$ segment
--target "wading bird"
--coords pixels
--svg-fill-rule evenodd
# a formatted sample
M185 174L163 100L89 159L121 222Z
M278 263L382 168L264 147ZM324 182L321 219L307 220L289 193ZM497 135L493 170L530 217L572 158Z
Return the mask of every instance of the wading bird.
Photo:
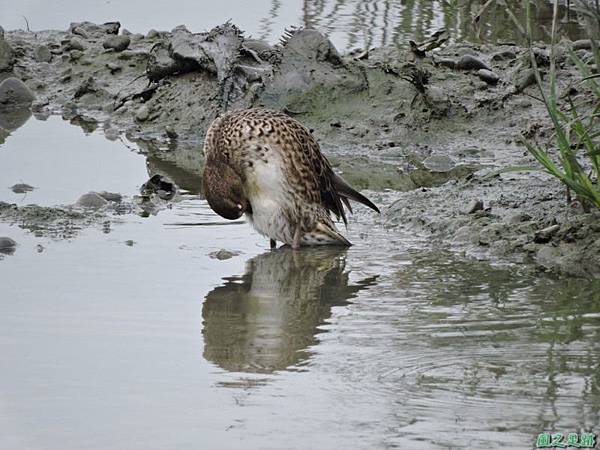
M227 113L213 121L207 132L204 147L205 161L203 184L205 196L211 208L222 217L233 220L245 214L255 229L261 234L269 238L273 248L278 240L294 248L313 245L350 245L349 241L339 233L331 218L331 213L347 223L344 207L352 212L349 200L357 201L378 212L378 208L368 199L350 186L338 175L334 173L329 162L321 152L318 144L308 129L299 122L283 113L265 109L254 108Z

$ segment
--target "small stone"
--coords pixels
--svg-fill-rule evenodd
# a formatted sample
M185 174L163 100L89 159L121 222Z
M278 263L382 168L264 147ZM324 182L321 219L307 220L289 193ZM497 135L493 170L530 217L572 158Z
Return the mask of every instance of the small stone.
M513 104L518 107L523 108L528 108L532 106L533 105L531 101L529 99L525 98L518 98L514 100Z
M47 63L51 61L52 57L52 55L49 49L46 45L41 45L37 47L36 48L34 52L34 58L39 62L45 62Z
M74 27L71 32L84 38L84 39L88 39L89 37L88 33L81 27Z
M512 60L516 59L516 53L511 50L502 50L492 54L491 59L494 61L503 61Z
M445 155L432 155L423 160L423 166L430 171L435 172L448 172L452 170L455 166L454 161L449 157Z
M35 95L22 81L17 78L9 77L0 83L0 107L29 107L35 98Z
M518 213L513 215L508 218L508 222L512 224L516 224L529 221L531 220L531 216L526 213Z
M177 139L178 135L177 133L171 125L167 125L165 128L166 135L171 139Z
M102 29L108 34L112 34L117 35L121 26L120 22L116 21L117 22L107 22L102 25Z
M15 62L15 53L11 46L7 42L3 37L0 37L0 71L5 71L10 70L13 66Z
M490 67L478 58L472 55L466 54L461 57L456 66L457 69L464 70L473 70L486 69L491 71Z
M481 69L477 71L477 75L480 79L489 84L496 84L499 80L499 78L497 74L490 70L485 69Z
M128 240L127 241L126 239L125 244L128 246L132 247L135 243L135 241L130 239Z
M106 66L112 74L115 74L117 72L122 70L122 67L119 65L115 63L110 62L106 64Z
M79 50L72 50L70 53L70 59L73 61L79 60L83 55L83 52Z
M142 105L141 107L136 110L135 117L137 121L143 122L147 120L150 114L149 108L145 105Z
M457 68L456 67L457 63L454 59L448 58L441 58L435 60L435 64L440 66L447 67L453 69Z
M10 255L14 253L17 245L16 241L8 237L0 237L0 253L7 254L5 255Z
M71 38L69 41L68 45L70 49L75 50L84 51L85 47L81 40L77 38Z
M534 236L534 243L545 243L549 242L552 238L558 231L560 229L560 225L556 224L558 225L553 225L545 228L536 232Z
M213 259L224 260L225 260L229 259L240 254L242 252L236 251L230 251L223 249L221 249L221 250L209 253L209 257Z
M341 121L337 119L334 120L330 122L330 127L341 128Z
M35 188L34 187L24 183L19 183L14 185L9 189L11 189L13 193L21 194L29 192L34 190Z
M122 201L122 195L119 193L115 193L104 191L98 193L101 197L108 201L119 203Z
M516 91L518 93L522 92L526 88L536 83L535 69L527 69L519 74L515 83Z
M130 43L130 38L127 36L120 35L116 35L108 38L103 42L103 47L106 49L112 49L117 52L123 51L127 49Z
M592 48L592 44L591 39L580 39L582 40L577 40L572 43L572 48L575 50L580 50L582 49L587 50L591 50ZM598 41L596 46L600 46L600 41Z
M153 29L152 29L148 31L147 36L146 34L147 39L154 39L159 37L160 35L160 34L157 30Z
M463 213L468 214L473 214L479 211L483 211L484 207L484 204L482 200L476 199L478 200L472 200L463 211Z
M108 201L102 197L102 196L95 192L90 192L83 195L77 200L76 205L88 209L99 209L107 205Z

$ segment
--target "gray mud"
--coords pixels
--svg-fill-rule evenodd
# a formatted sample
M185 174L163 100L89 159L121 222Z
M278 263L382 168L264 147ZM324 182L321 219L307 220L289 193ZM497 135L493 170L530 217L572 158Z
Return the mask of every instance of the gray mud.
M380 197L387 226L400 232L429 237L432 246L454 248L481 259L497 258L530 262L541 269L582 276L597 276L600 259L597 242L600 237L594 214L584 214L579 205L568 205L559 184L544 175L504 175L488 179L483 177L493 169L534 163L517 139L522 134L550 143L550 129L543 105L535 99L537 86L532 85L526 51L516 45L452 44L424 58L396 47L373 48L359 59L339 53L327 38L313 30L289 31L278 46L248 38L232 24L221 25L206 33L190 33L183 25L170 32L129 35L117 42L119 24L97 25L85 22L72 24L68 31L7 31L2 45L10 47L7 75L19 78L36 94L32 107L36 114L59 114L89 132L99 128L111 140L123 135L143 149L155 173L175 172L175 183L197 193L202 163L199 149L207 126L219 114L229 109L264 106L283 110L309 126L340 172L361 189L388 192ZM589 96L566 57L573 43L562 41L559 47L559 89L563 92L576 86L576 100L585 104ZM468 214L470 203L483 201L484 211ZM536 238L538 231L558 225L547 239ZM546 64L547 47L539 45L540 64ZM578 43L575 47L582 58L589 60L589 52Z

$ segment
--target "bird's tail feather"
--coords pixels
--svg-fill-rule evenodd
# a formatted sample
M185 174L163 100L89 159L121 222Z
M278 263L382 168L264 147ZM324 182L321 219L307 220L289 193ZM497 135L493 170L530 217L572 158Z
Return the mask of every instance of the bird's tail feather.
M333 180L334 187L337 192L340 196L350 211L353 212L349 205L348 199L356 201L370 208L379 213L381 213L377 206L373 203L366 197L358 192L354 189L340 176L334 173Z

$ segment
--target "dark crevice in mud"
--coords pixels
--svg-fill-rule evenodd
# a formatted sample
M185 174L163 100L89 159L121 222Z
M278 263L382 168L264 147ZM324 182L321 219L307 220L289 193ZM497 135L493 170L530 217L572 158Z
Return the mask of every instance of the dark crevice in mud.
M149 175L164 174L185 190L199 194L202 160L200 148L207 126L218 114L230 109L264 106L285 111L310 127L339 172L358 188L386 192L380 196L387 226L430 236L432 244L458 248L481 259L493 257L531 261L544 270L586 276L599 274L600 252L595 252L600 233L593 224L597 216L583 213L578 205L568 205L557 181L538 175L504 175L485 180L484 175L499 167L531 165L534 161L516 140L522 133L550 145L552 132L533 79L526 49L511 44L501 45L452 43L424 53L400 47L382 47L342 56L327 38L313 29L291 29L276 46L248 37L230 22L203 33L191 33L182 25L169 32L130 35L118 43L119 24L95 25L88 22L73 24L68 31L9 31L0 39L2 79L17 78L35 95L30 108L37 114L60 114L89 133L100 126L111 140L123 135L140 145L148 160ZM583 105L591 98L568 57L571 50L590 65L593 60L589 46L564 40L557 47L559 93L569 93ZM0 115L0 142L29 114L28 104L21 116ZM549 49L545 44L536 45L537 62L547 71ZM534 239L537 232L558 224L559 228L544 242Z

